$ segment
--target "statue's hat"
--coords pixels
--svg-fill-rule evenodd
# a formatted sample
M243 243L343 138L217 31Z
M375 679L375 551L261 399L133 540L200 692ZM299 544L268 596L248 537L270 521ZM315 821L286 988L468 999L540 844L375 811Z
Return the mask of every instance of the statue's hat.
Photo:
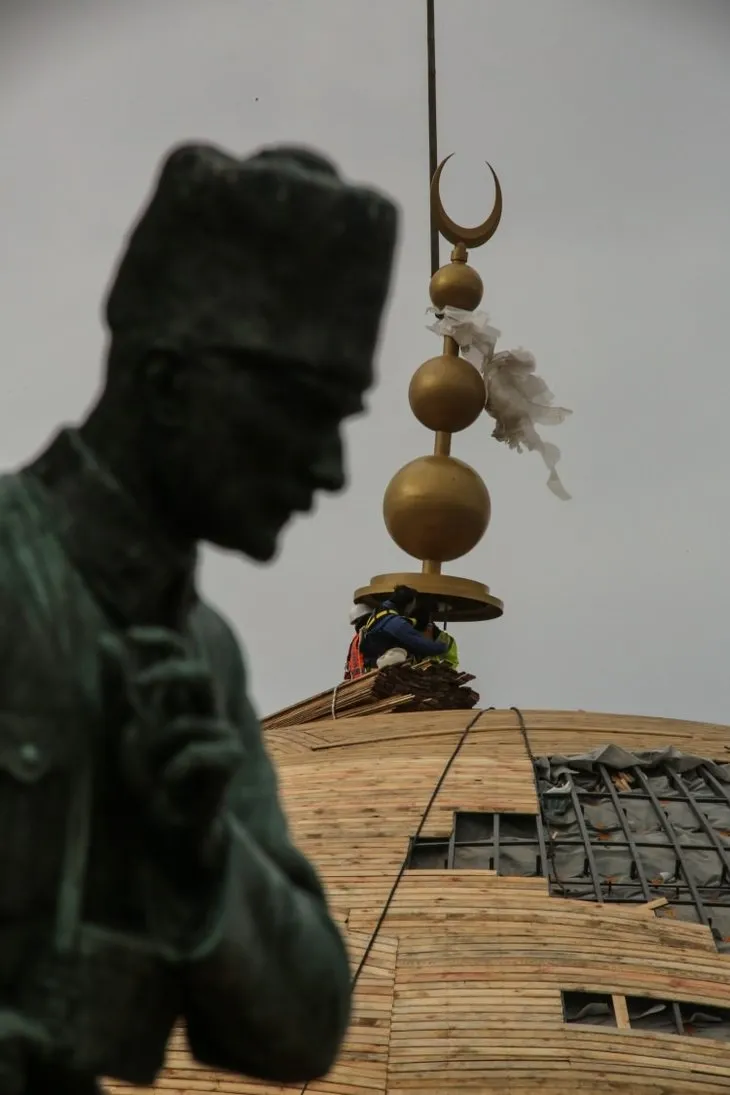
M312 364L346 365L358 369L370 369L390 280L396 236L397 212L392 201L371 189L344 182L331 162L310 151L286 146L269 148L240 160L211 145L191 144L175 148L164 160L152 197L131 231L106 303L106 320L112 333L190 345L210 345Z

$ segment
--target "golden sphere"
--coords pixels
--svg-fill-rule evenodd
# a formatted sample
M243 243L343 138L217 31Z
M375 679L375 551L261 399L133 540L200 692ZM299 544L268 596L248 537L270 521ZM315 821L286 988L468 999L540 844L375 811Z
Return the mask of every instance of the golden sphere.
M440 355L429 360L420 366L413 376L409 388L409 400L412 411L421 424L430 430L454 433L467 428L473 424L485 408L486 392L483 377L475 367L463 358L450 355Z
M449 306L471 311L477 308L483 298L483 282L478 272L472 267L462 261L454 261L440 268L432 277L429 287L429 291L432 302L437 309Z
M398 471L386 489L383 505L385 523L391 537L402 550L417 559L446 562L467 554L479 543L488 526L491 510L490 496L485 485L475 470L465 463L451 456L429 455L413 460Z

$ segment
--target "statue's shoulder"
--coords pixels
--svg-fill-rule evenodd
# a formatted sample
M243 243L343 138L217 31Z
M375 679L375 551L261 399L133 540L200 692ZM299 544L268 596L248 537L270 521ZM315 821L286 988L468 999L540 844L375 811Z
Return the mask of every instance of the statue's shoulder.
M26 478L22 472L0 475L0 588L10 583L12 589L14 575L26 569L29 561L43 545L47 535L38 501L29 490Z
M9 472L0 474L0 513L3 517L23 513L22 496L25 490L25 474L21 471Z

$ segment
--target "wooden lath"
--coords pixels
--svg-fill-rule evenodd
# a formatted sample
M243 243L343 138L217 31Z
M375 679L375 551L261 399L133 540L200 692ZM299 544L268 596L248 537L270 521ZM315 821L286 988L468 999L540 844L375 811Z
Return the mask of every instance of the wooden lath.
M427 661L412 665L390 666L381 670L373 670L353 680L344 681L332 688L301 701L269 716L262 721L262 730L268 731L321 721L387 714L395 711L466 710L474 708L479 700L478 694L468 686L475 678L471 675L454 669L445 663Z

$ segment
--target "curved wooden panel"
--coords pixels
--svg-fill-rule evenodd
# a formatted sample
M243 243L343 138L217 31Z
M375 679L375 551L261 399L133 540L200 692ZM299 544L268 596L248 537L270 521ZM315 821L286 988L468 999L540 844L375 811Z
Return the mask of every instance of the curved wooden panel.
M467 1088L481 1092L595 1093L597 1089L641 1095L711 1095L730 1092L730 1045L713 1039L621 1028L625 997L645 997L727 1007L730 1001L730 956L718 954L708 928L655 915L658 910L647 905L603 905L550 896L544 878L503 878L487 870L408 870L395 890L382 928L357 986L354 1021L341 1060L326 1081L308 1086L307 1091L346 1095L432 1090L444 1095ZM327 883L333 910L346 932L354 963L370 938L434 788L473 711L344 719L274 732L267 741L279 769L283 797L296 839L318 865ZM513 711L482 712L451 767L421 831L426 836L448 836L455 811L537 814L538 806L527 744ZM721 761L730 760L730 735L726 726L578 712L523 712L533 755L577 753L611 743L635 750L671 746ZM156 1089L177 1095L221 1092L236 1095L300 1090L268 1087L199 1069L190 1060L178 1035ZM615 997L618 1028L564 1023L561 992L596 992ZM109 1092L123 1092L125 1086L109 1084Z

